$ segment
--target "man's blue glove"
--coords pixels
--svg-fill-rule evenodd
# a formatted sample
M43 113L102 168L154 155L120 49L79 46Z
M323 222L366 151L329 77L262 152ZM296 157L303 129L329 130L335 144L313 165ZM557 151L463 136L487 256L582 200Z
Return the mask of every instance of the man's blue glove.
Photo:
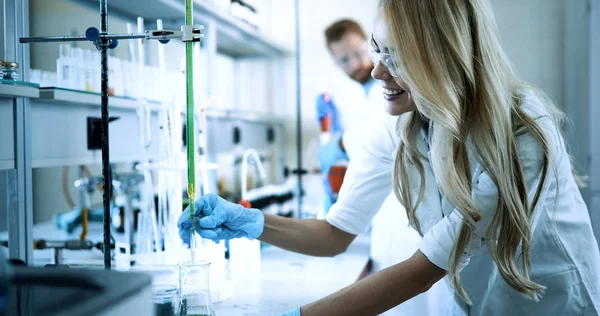
M245 208L241 205L229 202L214 194L207 194L197 199L195 204L194 219L190 221L189 214L189 207L184 210L178 221L179 234L182 240L189 244L190 232L195 231L203 238L215 241L226 240L244 237L250 239L258 238L262 234L264 227L264 216L260 210Z
M324 177L323 182L325 193L324 209L326 215L333 203L335 203L332 190L330 183L328 179L328 175L331 168L337 161L344 159L348 160L347 154L341 149L339 144L342 134L340 134L334 137L333 137L331 141L320 149L318 155L319 163L321 171Z
M279 314L278 316L301 316L300 306L296 308L291 310L284 313Z
M342 134L337 134L339 135L334 136L329 143L321 147L318 154L318 158L321 171L323 175L327 177L332 166L338 161L343 159L347 160L349 159L346 153L341 149L339 144Z
M319 124L323 118L330 114L332 115L332 119L331 123L330 132L342 132L342 127L340 121L340 116L337 107L331 98L331 97L325 94L322 94L317 97L317 109L316 107L317 115L317 119Z

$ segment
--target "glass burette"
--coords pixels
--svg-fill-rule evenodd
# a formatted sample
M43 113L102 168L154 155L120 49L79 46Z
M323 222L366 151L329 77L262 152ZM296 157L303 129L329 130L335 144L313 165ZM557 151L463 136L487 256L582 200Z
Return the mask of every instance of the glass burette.
M194 220L196 187L195 178L195 137L194 118L193 63L193 42L189 40L186 44L186 128L188 175L188 184L187 189L189 201L189 218L195 226L196 224ZM186 25L193 25L193 0L186 0L186 12L185 21ZM190 237L190 250L192 264L194 262L198 236L192 230Z

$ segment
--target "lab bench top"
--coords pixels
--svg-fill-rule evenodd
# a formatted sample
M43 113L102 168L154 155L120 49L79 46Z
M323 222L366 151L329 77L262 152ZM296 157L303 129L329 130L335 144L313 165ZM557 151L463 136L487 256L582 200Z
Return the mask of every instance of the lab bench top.
M271 315L284 312L295 307L309 303L324 297L353 283L367 262L369 253L369 235L360 235L354 241L346 252L333 258L323 258L307 256L290 252L271 246L262 247L260 274L252 283L245 280L235 280L232 297L214 304L218 316ZM33 231L34 239L59 240L73 239L78 237L81 229L76 229L72 234L68 234L55 228L52 222L35 225ZM65 251L63 253L66 265L74 263L100 265L102 261L102 253L98 251ZM53 250L34 250L34 265L42 265L52 262ZM99 242L102 238L101 223L90 223L88 239L94 242ZM7 232L0 232L0 240L6 240ZM123 237L118 235L114 237L118 241Z
M253 286L236 283L232 297L214 305L218 315L271 315L284 312L296 307L307 304L333 293L355 282L358 276L368 261L369 247L369 237L365 235L359 235L346 252L333 258L321 258L306 256L290 252L274 247L263 248L261 255L261 270L258 284Z

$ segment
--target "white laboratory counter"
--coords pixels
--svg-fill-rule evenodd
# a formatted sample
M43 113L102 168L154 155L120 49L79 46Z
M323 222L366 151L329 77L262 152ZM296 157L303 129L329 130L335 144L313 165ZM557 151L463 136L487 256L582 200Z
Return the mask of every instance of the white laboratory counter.
M232 297L214 305L218 316L249 315L273 315L311 302L328 295L354 282L367 262L369 251L369 238L365 235L360 235L356 239L345 253L332 258L317 258L293 253L274 247L263 248L260 278L260 284L253 286L244 286L244 284L235 284L234 292Z
M366 234L357 237L346 252L333 258L321 258L302 255L290 252L271 246L267 246L262 249L260 276L254 279L259 281L249 282L245 280L235 280L233 295L229 298L214 305L218 316L271 315L284 312L295 307L309 303L334 292L354 282L368 260L369 248L369 238ZM34 239L59 240L73 239L79 237L80 227L70 234L57 230L52 223L36 224L33 231ZM102 253L98 251L68 251L63 252L66 264L78 264L102 267ZM53 250L34 250L34 265L44 265L52 262ZM94 242L98 242L102 240L101 223L90 223L88 239ZM6 232L0 232L0 240L6 239ZM121 236L115 236L116 240Z

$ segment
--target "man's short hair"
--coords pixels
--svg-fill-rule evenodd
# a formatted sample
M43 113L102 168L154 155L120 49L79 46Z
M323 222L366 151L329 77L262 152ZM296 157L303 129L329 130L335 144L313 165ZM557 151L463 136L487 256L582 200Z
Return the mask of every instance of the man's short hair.
M367 38L365 33L361 27L356 21L349 19L342 19L330 25L325 31L325 35L327 47L331 50L331 44L335 42L340 41L346 34L351 33L355 33L359 35L365 39Z

